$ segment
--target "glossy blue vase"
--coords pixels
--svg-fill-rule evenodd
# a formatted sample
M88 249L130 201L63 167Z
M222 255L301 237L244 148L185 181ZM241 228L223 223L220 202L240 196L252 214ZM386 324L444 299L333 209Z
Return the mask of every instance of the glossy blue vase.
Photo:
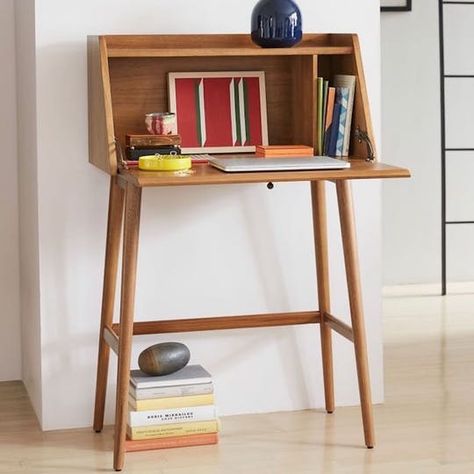
M262 47L267 48L275 48L290 47L295 45L301 41L303 33L302 30L302 18L301 13L296 3L291 0L260 0L255 6L252 13L251 24L251 35L253 42Z

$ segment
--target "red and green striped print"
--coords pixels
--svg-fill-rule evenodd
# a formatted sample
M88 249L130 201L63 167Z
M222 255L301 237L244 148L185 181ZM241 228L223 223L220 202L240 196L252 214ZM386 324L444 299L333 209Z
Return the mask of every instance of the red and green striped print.
M178 132L181 136L183 148L208 147L233 147L258 145L263 143L262 118L262 105L260 99L260 85L258 77L207 77L203 78L177 78L175 83L176 93L176 108Z

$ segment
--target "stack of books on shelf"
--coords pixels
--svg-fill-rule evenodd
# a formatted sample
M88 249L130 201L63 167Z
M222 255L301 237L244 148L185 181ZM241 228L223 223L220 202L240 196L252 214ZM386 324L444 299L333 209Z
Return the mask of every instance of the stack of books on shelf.
M348 156L349 152L351 128L355 89L356 77L351 75L335 75L332 83L321 77L317 77L317 131L318 145L317 154L338 157Z
M189 365L172 374L163 376L149 376L138 370L131 370L129 397L129 411L127 431L128 442L127 451L216 444L218 440L218 422L214 400L214 393L211 375L201 365Z

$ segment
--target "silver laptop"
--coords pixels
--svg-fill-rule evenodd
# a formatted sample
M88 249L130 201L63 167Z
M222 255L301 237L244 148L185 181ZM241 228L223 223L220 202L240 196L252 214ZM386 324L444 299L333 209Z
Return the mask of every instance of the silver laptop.
M281 171L314 170L344 169L350 167L350 163L341 159L337 159L324 156L302 157L287 157L271 158L249 157L236 157L235 155L231 157L210 157L208 160L210 165L226 172L245 172L268 171Z

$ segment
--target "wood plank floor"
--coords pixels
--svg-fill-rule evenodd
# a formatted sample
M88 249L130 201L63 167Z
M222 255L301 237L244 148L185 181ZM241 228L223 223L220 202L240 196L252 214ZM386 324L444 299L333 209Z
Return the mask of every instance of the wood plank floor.
M364 449L361 444L362 437L359 407L338 408L333 416L326 416L317 411L310 411L229 417L223 419L224 430L219 446L200 447L127 454L125 472L145 474L291 474L295 473L354 474L435 474L474 474L474 295L459 295L445 297L420 297L386 298L384 314L386 394L386 404L375 408L378 443L375 450ZM42 433L39 429L21 382L0 383L0 473L76 474L111 471L112 430L108 427L102 435L96 435L89 430L76 430Z

